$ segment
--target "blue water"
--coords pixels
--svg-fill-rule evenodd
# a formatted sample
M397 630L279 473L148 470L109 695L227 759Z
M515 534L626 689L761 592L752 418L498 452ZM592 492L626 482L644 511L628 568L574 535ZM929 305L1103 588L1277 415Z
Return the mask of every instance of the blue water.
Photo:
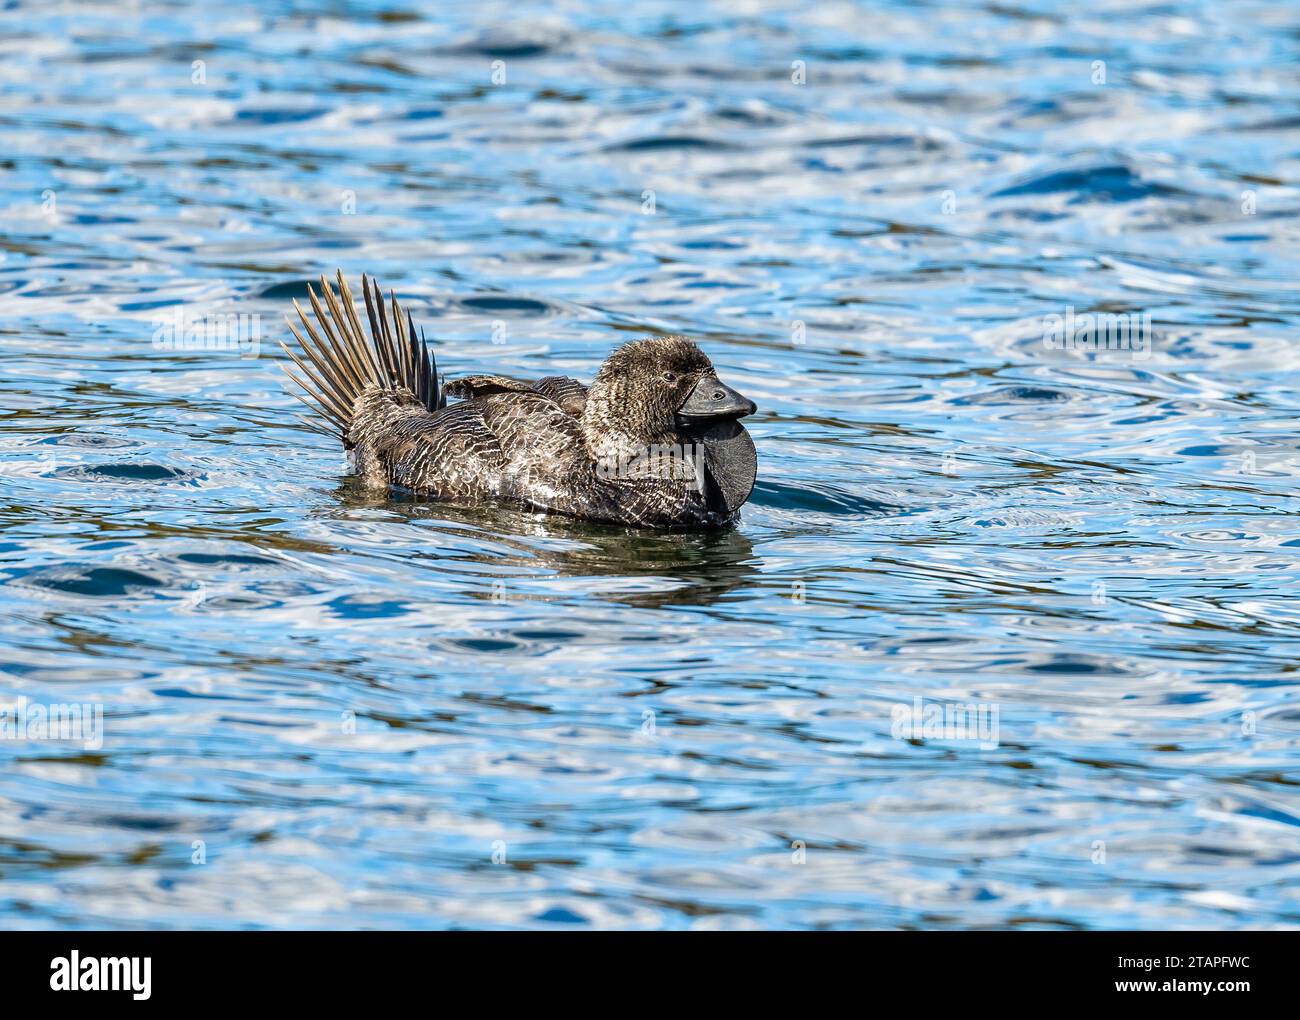
M556 4L289 3L5 4L0 34L0 702L103 706L102 739L0 739L0 925L7 927L1226 928L1300 926L1300 525L1300 298L1300 6L1245 3ZM374 273L413 307L447 372L590 376L613 345L656 330L697 336L726 380L756 401L760 480L737 528L716 534L651 534L382 498L348 479L340 450L302 426L282 381L282 315L310 278L336 270ZM1048 316L1149 315L1138 345L1093 351L1046 346ZM181 350L154 343L159 317L257 315L241 346ZM897 720L920 706L968 706L997 732L914 732Z

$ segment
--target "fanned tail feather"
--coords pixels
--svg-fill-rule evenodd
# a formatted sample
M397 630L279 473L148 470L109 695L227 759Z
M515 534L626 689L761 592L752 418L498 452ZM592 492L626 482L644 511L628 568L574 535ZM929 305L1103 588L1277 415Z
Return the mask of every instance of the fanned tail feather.
M357 315L352 293L341 270L337 271L337 296L323 276L319 277L324 306L309 283L308 292L317 329L296 299L293 303L306 336L286 317L305 360L282 342L282 347L302 373L301 377L286 366L285 371L303 392L292 394L320 416L315 420L299 419L315 430L334 437L350 447L349 433L358 397L371 386L393 392L407 390L430 411L439 410L446 402L437 381L436 361L429 349L422 330L418 335L411 315L401 307L390 289L388 310L376 281L363 275L363 293L370 329L368 337Z

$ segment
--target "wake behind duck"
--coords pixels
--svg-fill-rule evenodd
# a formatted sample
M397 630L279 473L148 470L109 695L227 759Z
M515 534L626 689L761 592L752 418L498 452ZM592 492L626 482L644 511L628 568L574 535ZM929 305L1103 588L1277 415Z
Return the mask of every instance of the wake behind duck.
M708 358L693 341L676 335L627 342L608 356L590 386L568 377L552 376L530 383L495 375L473 375L439 385L435 361L424 338L391 293L387 308L375 281L362 277L369 333L362 328L348 283L339 271L337 295L321 276L321 296L307 288L318 330L295 300L294 304L306 335L288 322L304 357L281 344L304 375L285 369L318 417L306 424L343 442L359 475L372 485L401 487L423 497L464 506L504 504L598 522L650 527L718 527L735 520L756 479L754 443L738 420L757 411L754 403L721 382Z

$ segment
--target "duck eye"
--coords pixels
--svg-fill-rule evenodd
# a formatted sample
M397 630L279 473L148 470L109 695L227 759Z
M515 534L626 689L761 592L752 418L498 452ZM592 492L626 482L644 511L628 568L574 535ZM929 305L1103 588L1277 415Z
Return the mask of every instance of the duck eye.
M677 377L672 371L668 371L663 374L663 379L667 382L672 383L676 381Z

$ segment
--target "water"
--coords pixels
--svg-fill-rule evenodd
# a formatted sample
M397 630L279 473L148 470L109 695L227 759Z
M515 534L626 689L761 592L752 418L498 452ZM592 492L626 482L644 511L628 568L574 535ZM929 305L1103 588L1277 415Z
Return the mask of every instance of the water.
M739 5L318 3L7 5L0 19L0 386L0 695L38 705L103 705L103 741L0 740L0 923L7 927L1267 927L1300 925L1298 416L1300 7L1245 3ZM281 378L281 317L307 280L336 269L373 273L410 303L448 373L591 374L615 343L658 329L698 336L728 382L758 402L759 484L738 528L716 534L652 534L379 498L347 479L340 451L300 425ZM1136 315L1128 350L1048 349L1045 316ZM227 350L166 349L156 319L183 316L259 315ZM894 714L970 704L987 732L912 733Z

